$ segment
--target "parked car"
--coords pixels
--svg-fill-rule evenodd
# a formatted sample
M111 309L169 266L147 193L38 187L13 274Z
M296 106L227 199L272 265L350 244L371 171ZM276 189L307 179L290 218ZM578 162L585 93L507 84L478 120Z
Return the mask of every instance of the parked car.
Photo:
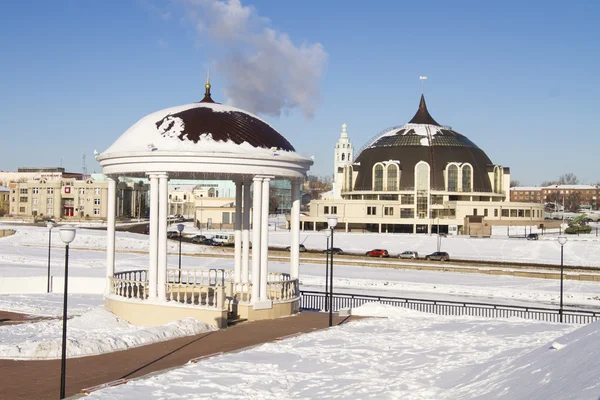
M538 240L539 238L537 233L531 233L527 235L527 240Z
M413 251L405 251L401 253L396 257L403 259L417 259L419 258L418 253L419 252Z
M143 233L145 234L149 234L150 229L150 225L147 225L144 229Z
M168 231L167 234L167 238L175 238L179 236L179 232L177 231Z
M300 244L299 247L299 252L305 252L307 251L306 247L302 244ZM288 252L291 251L291 246L287 246L286 249Z
M331 248L324 250L323 249L323 253L331 253L341 255L343 254L343 252L341 248L333 247L335 248Z
M216 241L211 238L206 238L203 243L205 245L216 246L220 246L223 244L221 243Z
M383 249L374 249L367 252L366 251L366 256L369 257L378 257L382 258L385 257L389 257L389 254L387 250Z
M426 261L427 260L448 261L450 260L449 255L447 252L435 252L433 253L425 256Z
M194 243L204 243L206 239L206 236L202 235L196 235L190 240Z

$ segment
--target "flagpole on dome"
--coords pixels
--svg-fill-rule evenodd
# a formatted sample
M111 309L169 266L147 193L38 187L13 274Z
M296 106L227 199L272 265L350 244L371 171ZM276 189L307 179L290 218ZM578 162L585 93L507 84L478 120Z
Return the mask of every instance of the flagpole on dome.
M422 94L424 94L424 81L428 79L427 76L419 76L419 78L422 84Z

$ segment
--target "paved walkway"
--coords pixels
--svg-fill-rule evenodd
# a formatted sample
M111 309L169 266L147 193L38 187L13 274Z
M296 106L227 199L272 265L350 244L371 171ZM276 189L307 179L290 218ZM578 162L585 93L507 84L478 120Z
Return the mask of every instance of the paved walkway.
M328 327L328 313L303 312L293 317L243 323L221 330L144 346L122 351L94 356L67 359L66 393L68 397L78 394L82 389L119 379L133 378L157 371L186 364L190 359L218 352L228 352L271 341L284 336L309 332ZM28 361L0 360L0 400L39 399L58 399L60 390L60 360ZM334 317L334 324L341 324L357 317ZM3 313L4 319L9 314Z

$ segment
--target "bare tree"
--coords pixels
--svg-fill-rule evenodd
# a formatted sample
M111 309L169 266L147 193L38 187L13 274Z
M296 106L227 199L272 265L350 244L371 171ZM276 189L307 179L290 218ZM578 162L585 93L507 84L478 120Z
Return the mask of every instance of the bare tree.
M581 198L580 193L576 192L568 195L565 199L565 209L568 211L573 212L577 212L579 209L580 204L581 206Z
M518 180L511 180L510 183L510 187L516 187L520 186L520 181Z
M550 181L546 180L548 181L542 181L541 186L544 187L554 185L558 183L557 181Z
M568 185L575 185L579 183L578 179L574 173L566 173L562 175L561 175L558 180L559 184Z

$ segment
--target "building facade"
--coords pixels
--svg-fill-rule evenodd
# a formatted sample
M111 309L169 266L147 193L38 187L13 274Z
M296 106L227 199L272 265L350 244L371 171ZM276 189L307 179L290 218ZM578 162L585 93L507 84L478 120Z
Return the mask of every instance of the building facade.
M9 188L4 186L0 186L0 217L9 213L10 197L10 190Z
M510 201L517 202L553 203L555 202L560 203L564 200L572 196L577 196L580 205L586 207L596 210L600 207L600 188L596 185L563 185L558 184L542 187L514 187L510 189Z
M407 124L387 129L366 145L352 161L348 163L348 153L343 161L339 155L339 143L346 146L341 148L352 149L344 126L334 154L335 160L334 174L337 187L330 199L311 201L309 214L301 218L302 230L318 230L326 228L326 217L334 214L338 216L338 229L349 231L396 232L401 233L468 233L465 229L471 219L486 224L511 220L516 224L537 224L544 219L544 207L537 203L510 203L508 196L510 181L510 168L492 162L484 152L466 137L449 127L438 124L430 115L423 95L417 112Z
M107 198L108 182L89 178L82 180L71 178L50 179L43 178L24 182L14 182L9 184L10 196L9 215L24 218L37 218L80 219L84 218L97 219L106 219L107 213ZM141 217L145 213L143 208L147 201L147 193L148 187L142 183L130 182L120 182L117 186L117 201L116 208L118 217Z

